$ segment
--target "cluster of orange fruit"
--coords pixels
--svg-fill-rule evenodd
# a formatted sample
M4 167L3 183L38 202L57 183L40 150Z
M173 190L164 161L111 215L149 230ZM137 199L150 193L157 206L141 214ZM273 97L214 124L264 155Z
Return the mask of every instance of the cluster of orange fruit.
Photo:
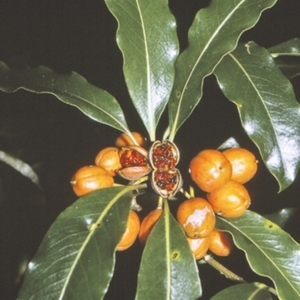
M187 240L196 259L200 259L209 251L217 255L226 256L231 252L233 245L231 237L228 233L215 230L216 214L230 218L241 216L249 206L251 202L250 196L243 184L252 178L257 170L257 161L251 152L242 148L231 148L222 152L217 150L203 150L194 157L190 163L190 173L193 180L202 190L208 193L207 199L196 197L183 201L179 206L177 212L177 220L186 234ZM174 189L176 193L182 184L179 171L174 167L178 160L179 151L175 145L169 141L157 142L151 148L150 166L148 162L148 151L144 149L145 145L145 138L139 133L131 132L135 139L135 145L127 134L121 134L117 139L114 147L108 147L101 150L96 156L94 165L84 166L77 171L72 178L71 183L76 196L82 196L96 190L114 185L114 177L118 175L130 181L134 181L151 172L153 165L157 167L157 160L162 158L157 154L158 150L164 154L163 161L173 163L165 172L169 175L163 178L164 185L155 189L159 195L172 194L167 188L174 185ZM126 230L117 246L117 250L121 251L130 247L138 237L140 242L144 245L152 229L162 214L163 208L159 206L148 214L141 222L137 213L132 209L129 214ZM152 187L156 185L155 180L157 176L152 176ZM154 167L154 172L164 173L164 169L157 172ZM170 173L173 177L169 184Z
M134 181L147 174L152 170L148 163L148 152L144 148L146 143L146 139L141 134L133 131L132 134L135 139L135 144L127 134L123 133L115 140L115 147L107 147L98 152L95 158L95 164L84 166L77 170L75 174L72 176L71 183L74 193L80 197L100 189L113 186L115 182L114 177L118 175L127 180ZM140 230L140 220L138 214L132 210L129 215L126 229L121 240L117 246L117 250L120 251L127 249L134 243Z
M73 176L71 180L72 187L75 194L80 197L96 190L107 187L110 187L114 185L114 177L117 175L129 180L135 180L143 175L145 175L151 171L147 158L148 152L143 148L146 142L143 136L139 133L133 132L132 134L139 145L135 145L129 136L125 133L120 135L115 142L115 147L107 147L98 152L95 158L95 164L81 167Z
M254 155L249 151L243 148L231 148L222 152L217 150L210 149L199 152L190 162L190 172L192 180L197 184L199 188L208 193L207 199L196 197L186 200L179 205L177 212L177 220L184 230L193 253L196 259L200 259L209 251L220 256L226 256L230 254L233 245L229 233L218 231L215 228L216 219L215 214L228 218L233 218L242 216L251 203L251 199L247 190L243 184L251 179L255 174L257 170L257 161Z
M233 246L231 235L226 232L215 230L216 219L215 214L230 218L241 216L250 205L251 199L247 190L243 184L251 179L255 174L257 170L257 161L254 155L248 150L241 148L232 148L224 151L212 150L210 149L202 151L195 156L190 163L190 169L191 177L195 182L203 191L208 192L208 200L198 197L193 197L182 202L177 209L177 220L183 229L185 233L192 252L197 261L202 258L209 252L219 256L227 256L231 253ZM142 244L145 244L148 236L162 214L163 208L159 207L152 211L140 222L138 216L133 212L129 219L127 230L127 242L131 238L130 246L135 240L137 236ZM124 241L126 241L124 234Z

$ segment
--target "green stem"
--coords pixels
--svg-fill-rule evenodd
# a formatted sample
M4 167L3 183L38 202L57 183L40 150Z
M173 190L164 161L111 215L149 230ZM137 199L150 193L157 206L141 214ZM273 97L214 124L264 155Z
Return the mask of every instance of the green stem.
M144 176L138 179L139 180L131 181L130 180L129 185L138 185L142 183L143 183L148 180L148 175Z
M191 185L190 188L190 197L193 198L195 197L195 192L193 187Z
M163 207L163 203L164 199L160 196L158 201L158 205L157 208L162 208Z
M187 199L190 199L191 197L191 195L186 191L182 188L179 190Z
M278 295L275 289L271 287L268 287L269 292L273 294L278 297Z
M231 271L224 266L213 258L211 255L206 255L204 258L205 261L211 266L217 270L227 278L231 280L236 281L242 283L246 283L246 281L241 277Z
M168 138L170 131L170 127L167 127L167 128L164 133L163 135L163 139L161 140L166 140Z
M189 192L188 192L182 188L179 190L184 196L188 199L194 198L195 196L194 188L191 186L190 187Z

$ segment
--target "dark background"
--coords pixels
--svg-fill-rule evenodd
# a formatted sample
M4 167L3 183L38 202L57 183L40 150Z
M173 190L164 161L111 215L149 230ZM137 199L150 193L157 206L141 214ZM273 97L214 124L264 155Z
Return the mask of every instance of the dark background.
M34 254L44 234L59 213L76 199L71 190L69 183L72 174L81 166L93 163L94 156L101 148L112 145L119 132L89 119L75 108L66 105L48 95L38 95L20 91L13 94L0 93L0 151L4 151L21 159L33 167L39 176L41 184L41 189L0 160L0 299L15 299L26 264ZM147 134L130 101L122 75L122 59L121 54L115 43L116 21L108 11L103 1L88 0L74 1L22 1L12 0L0 2L0 59L14 67L45 65L61 73L75 71L85 77L91 83L108 91L117 98L126 114L129 126L132 130ZM204 148L216 148L230 136L234 136L242 146L250 149L259 157L257 150L243 131L234 105L225 99L212 76L205 80L204 96L192 116L179 131L176 141L181 151L180 169L185 171L189 162L194 155ZM300 0L279 0L275 7L264 12L260 21L255 28L243 34L241 40L246 42L252 40L267 48L300 35ZM299 207L299 178L285 191L278 194L278 186L275 180L260 162L258 174L247 186L252 198L252 209L262 214L274 212L283 207ZM141 250L138 244L123 253L118 253L116 272L106 299L133 299L136 276ZM177 19L179 36L182 48L186 46L186 34L196 12L202 7L208 5L209 1L191 0L171 0L170 5ZM208 266L200 266L204 291L204 300L231 283ZM242 253L236 251L233 259L227 258L223 262L250 281L259 280L254 274L249 273ZM287 228L296 239L300 236L296 229L299 224L294 217ZM294 78L292 82L298 99L300 99L299 78ZM158 132L162 132L166 125L166 116L164 114Z

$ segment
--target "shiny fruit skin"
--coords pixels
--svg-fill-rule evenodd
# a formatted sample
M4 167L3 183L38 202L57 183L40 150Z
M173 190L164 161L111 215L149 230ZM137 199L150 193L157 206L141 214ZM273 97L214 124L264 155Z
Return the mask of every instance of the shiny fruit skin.
M136 145L129 136L128 134L124 133L123 133L116 139L115 144L116 146L121 148L122 147L130 146L132 145ZM146 140L140 133L136 132L131 132L136 141L139 146L144 147L146 144Z
M99 189L107 187L111 187L114 183L113 177L104 169L97 166L92 165L88 166L85 166L81 168L76 172L72 178L71 182L74 193L78 196L82 196Z
M232 174L231 179L243 184L244 183L250 180L256 174L257 170L257 161L253 153L243 148L232 148L226 150L222 152L224 156L228 159L232 166Z
M230 163L226 158L220 151L211 149L207 149L200 152L191 160L190 165L190 174L192 179L203 191L210 192L220 188L226 184L230 180L232 172L232 167Z
M187 237L187 240L190 246L192 252L196 260L199 260L203 258L206 254L209 248L210 243L210 239L209 236L207 237L195 239L190 239L192 238Z
M158 208L154 210L153 210L142 220L139 233L139 239L142 245L144 245L145 244L148 237L154 226L155 225L162 214L163 210L162 208Z
M138 215L134 211L130 211L130 212L127 223L126 229L120 241L117 246L116 250L118 251L122 251L128 249L135 241L138 235L140 228L140 221Z
M192 198L187 200L186 200L180 204L177 210L177 220L185 232L188 237L196 239L197 238L207 237L214 228L216 220L214 211L208 201L202 198Z
M230 234L226 232L215 230L214 230L210 233L209 238L210 240L209 249L213 254L224 257L229 255L232 251L233 247L233 243L232 238Z
M208 200L216 214L220 215L227 218L233 218L241 216L244 213L251 203L251 199L249 194L246 188L242 184L235 181L231 180L225 186L218 190L211 192L208 196Z
M108 147L103 149L96 155L95 160L95 164L100 167L104 168L107 171L113 176L115 176L116 175L118 170L122 168L119 155L119 149L115 147Z

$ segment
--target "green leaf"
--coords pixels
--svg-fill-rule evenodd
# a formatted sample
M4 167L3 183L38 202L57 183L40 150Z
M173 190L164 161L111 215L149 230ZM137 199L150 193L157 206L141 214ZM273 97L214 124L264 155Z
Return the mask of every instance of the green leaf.
M268 50L272 56L273 57L275 58L279 56L300 56L300 38L295 38L282 43L281 43L270 48Z
M165 201L166 205L163 214L149 235L143 254L138 277L138 283L136 299L148 300L159 299L173 300L184 299L198 299L202 294L197 266L188 244L186 237L179 225L170 212Z
M279 298L283 300L300 299L300 245L293 240L289 234L284 231L277 225L271 221L251 211L246 211L244 215L238 218L233 219L217 218L216 229L223 230L230 232L233 236L234 242L238 248L244 251L249 264L253 271L262 276L268 277L274 282Z
M300 57L295 58L295 57L280 56L274 59L277 65L285 76L288 78L293 78L300 75Z
M115 261L115 249L125 229L131 204L133 190L140 186L128 186L124 187L114 187L99 190L81 198L61 213L46 234L35 257L29 264L18 300L29 299L36 300L47 299L62 299L66 300L85 299L102 299L106 292L113 273Z
M118 21L117 42L122 52L124 59L123 69L125 78L130 95L135 106L150 135L151 141L155 140L155 130L160 117L166 105L170 95L173 84L174 76L174 62L177 57L179 49L176 31L176 22L168 7L168 0L157 0L153 1L145 0L105 0L109 9Z
M295 217L298 211L298 209L294 208L284 208L274 213L266 215L263 216L275 223L282 228L284 228L289 221L294 217Z
M236 104L240 117L243 126L248 135L257 146L264 162L269 170L277 180L281 191L289 186L294 180L300 165L300 107L297 101L290 81L281 73L268 51L258 46L255 43L251 42L246 45L241 45L234 51L226 56L216 68L215 73L220 87L227 98Z
M0 91L11 93L21 89L35 93L42 94L52 94L60 100L65 103L76 107L89 117L101 123L103 123L124 132L130 132L127 125L122 109L114 97L105 91L94 86L87 82L85 78L73 72L69 74L60 75L55 73L47 67L42 66L35 68L28 68L21 70L12 70L4 63L0 62Z
M239 148L240 146L240 145L234 137L231 137L229 138L221 144L218 148L218 150L224 150L230 148Z
M224 1L212 0L210 6L201 10L197 13L194 21L189 31L188 38L189 46L179 57L176 64L176 73L174 85L169 104L170 140L173 140L178 129L189 116L202 97L203 81L205 77L212 73L215 67L222 58L226 54L234 49L241 34L246 30L254 26L257 22L261 14L264 10L273 6L277 0L230 0Z
M246 283L244 284L240 284L232 286L221 291L211 298L210 300L271 300L273 299L271 295L268 290L269 288L265 285L261 283Z
M268 49L268 50L272 56L275 60L277 65L281 70L288 78L292 78L296 76L300 75L300 38L295 38L274 46Z

